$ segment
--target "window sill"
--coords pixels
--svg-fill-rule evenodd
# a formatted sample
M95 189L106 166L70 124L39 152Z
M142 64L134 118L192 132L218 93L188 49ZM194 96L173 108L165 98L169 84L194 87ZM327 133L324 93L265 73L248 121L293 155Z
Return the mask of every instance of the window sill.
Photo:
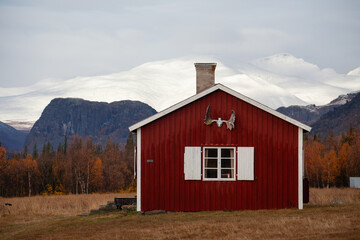
M236 181L236 179L235 178L225 179L212 179L208 178L208 179L203 178L202 180L205 181Z

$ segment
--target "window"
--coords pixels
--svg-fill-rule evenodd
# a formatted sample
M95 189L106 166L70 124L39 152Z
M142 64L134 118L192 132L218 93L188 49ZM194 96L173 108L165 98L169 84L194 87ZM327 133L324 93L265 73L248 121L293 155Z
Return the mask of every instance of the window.
M204 172L204 180L235 180L235 148L225 147L204 147L204 153L203 157L204 163L203 162L204 169L203 174Z
M208 147L190 146L186 146L184 153L184 180L203 180L207 181L212 180L221 180L225 181L230 180L255 181L254 160L255 154L254 147ZM238 166L236 171L236 165Z

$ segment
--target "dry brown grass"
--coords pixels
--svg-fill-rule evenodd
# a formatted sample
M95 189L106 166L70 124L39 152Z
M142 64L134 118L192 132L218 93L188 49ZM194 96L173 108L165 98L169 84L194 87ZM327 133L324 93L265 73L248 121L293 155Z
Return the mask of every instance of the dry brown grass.
M84 212L88 212L92 209L98 209L99 205L103 205L107 203L107 201L113 201L115 197L121 196L126 197L135 196L135 193L110 193L102 194L96 193L98 194L93 194L85 195L87 194L75 195L59 195L43 196L39 196L16 198L0 198L0 215L9 215L7 207L3 207L5 203L11 203L10 212L11 215L24 215L35 214L58 215L74 216Z
M227 212L202 212L190 213L176 212L158 215L139 215L135 213L127 214L121 212L83 217L56 216L30 219L14 222L10 217L11 224L0 220L0 239L6 240L11 239L102 239L316 239L357 239L360 235L360 205L355 205L332 206L307 208L301 211L295 209Z
M360 233L360 204L357 197L360 191L352 189L330 189L330 193L328 189L311 189L311 195L324 195L313 199L311 205L306 205L304 210L290 209L277 210L243 211L225 212L221 211L209 212L178 212L156 215L140 215L136 213L117 212L83 217L66 214L53 215L49 214L10 215L0 218L0 239L86 239L317 239L359 239ZM337 196L343 196L344 205L329 205L332 199L342 199ZM323 200L314 200L327 198L323 206L319 206ZM347 203L350 199L356 201L351 204Z
M312 205L327 205L331 204L333 200L340 200L344 202L344 204L360 204L360 189L348 188L325 188L321 189L315 188L310 188L310 195L309 204Z

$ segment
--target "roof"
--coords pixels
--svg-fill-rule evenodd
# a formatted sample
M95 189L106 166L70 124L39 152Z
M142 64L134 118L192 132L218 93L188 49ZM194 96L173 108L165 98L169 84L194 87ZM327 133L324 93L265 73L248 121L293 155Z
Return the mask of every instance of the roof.
M218 90L221 90L233 96L267 112L294 125L305 130L309 132L311 131L311 127L308 126L277 111L252 99L245 96L221 84L216 84L211 87L197 94L178 103L168 108L133 125L129 127L130 132L132 132L168 114L197 100Z

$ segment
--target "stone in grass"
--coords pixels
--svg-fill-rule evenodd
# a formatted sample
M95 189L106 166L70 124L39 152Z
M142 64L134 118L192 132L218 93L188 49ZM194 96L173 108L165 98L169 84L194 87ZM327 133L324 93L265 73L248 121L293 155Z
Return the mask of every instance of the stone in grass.
M136 211L136 205L124 205L121 207L121 211L122 210L126 212L131 212Z
M97 209L92 209L91 211L90 209L90 214L97 214L101 212Z
M79 214L79 216L87 216L91 213L86 213L88 212Z
M333 200L331 203L331 204L335 205L339 205L337 204L341 205L345 203L341 200Z
M99 210L102 211L113 211L117 210L116 205L114 204L109 204L107 205L100 205L100 206Z
M168 212L164 210L151 210L153 211L141 212L141 214L146 215L150 215L161 214L165 214Z

